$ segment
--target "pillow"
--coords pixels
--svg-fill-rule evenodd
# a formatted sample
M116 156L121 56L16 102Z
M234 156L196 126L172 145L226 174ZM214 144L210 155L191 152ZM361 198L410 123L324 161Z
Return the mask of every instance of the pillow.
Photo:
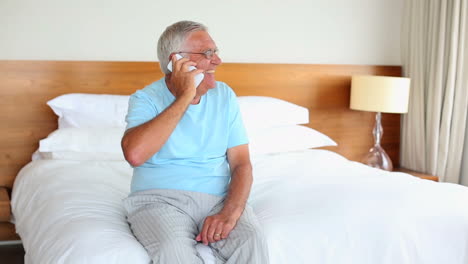
M311 128L298 125L294 125L290 126L286 126L260 130L257 131L250 136L249 150L251 155L269 154L286 152L303 150L312 148L316 148L328 146L337 146L337 143L324 134Z
M244 124L248 133L252 133L259 129L300 124L305 124L309 123L309 113L307 108L276 98L260 96L238 96L238 101Z
M124 158L120 143L124 133L124 128L89 128L85 129L73 128L64 128L53 131L47 138L40 140L38 152L41 159L80 160L124 160Z
M59 96L47 102L47 103L58 117L58 129L69 128L126 127L125 117L128 109L128 104L129 96L123 95L89 94L74 93ZM308 109L298 105L276 98L261 96L241 96L237 98L245 127L249 133L259 129L280 126L303 124L307 124L309 121Z
M36 155L35 160L62 160L83 161L125 161L123 153L101 153L79 152L55 151L51 152L38 152Z
M73 127L78 128L107 127L125 127L125 116L127 112L129 96L119 95L95 94L65 94L48 101L47 103L58 117L58 129Z
M108 128L104 129L100 128L87 129L69 128L55 130L46 139L40 140L38 152L40 158L45 159L76 160L125 160L123 154L120 143L125 129L123 128ZM250 142L249 146L251 155L268 154L295 151L328 146L336 146L337 144L327 136L313 129L307 127L296 125L290 126L278 127L258 130L250 136Z

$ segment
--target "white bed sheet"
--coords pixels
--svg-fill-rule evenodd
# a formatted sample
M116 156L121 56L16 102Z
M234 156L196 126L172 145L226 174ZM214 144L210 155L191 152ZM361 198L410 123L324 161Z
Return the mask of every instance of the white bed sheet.
M370 263L422 263L429 264L449 263L454 264L468 263L468 188L459 185L427 181L402 173L389 173L349 161L335 153L324 150L309 150L253 158L254 184L249 201L258 216L268 241L271 263ZM126 222L121 200L128 195L132 169L123 161L83 161L40 160L29 163L16 178L12 200L12 207L17 230L23 241L26 252L26 263L146 263L150 261L144 249L133 236ZM207 263L215 263L208 249L201 245L199 250Z

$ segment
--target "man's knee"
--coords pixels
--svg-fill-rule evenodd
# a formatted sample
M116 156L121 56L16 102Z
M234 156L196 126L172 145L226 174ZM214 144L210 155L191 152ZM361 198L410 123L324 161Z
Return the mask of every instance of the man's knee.
M222 240L214 244L213 247L218 250L216 251L217 257L225 261L229 260L234 263L268 263L268 249L265 237L263 233L260 229L252 228L241 228L241 230L233 231L232 236L230 235L226 240Z
M241 228L233 230L230 235L226 240L222 240L218 242L216 247L229 249L233 251L239 248L245 247L250 248L254 248L263 247L266 245L266 241L265 237L263 233L260 229L249 226L248 228Z
M243 236L244 240L246 243L256 247L258 246L262 246L267 243L263 232L258 228L249 228L247 232L245 232Z
M154 263L203 263L198 254L195 247L195 240L186 238L178 237L168 237L152 245L152 248L147 248L147 250Z
M173 236L175 237L168 237L164 239L162 239L159 243L159 250L162 252L170 252L176 254L178 253L176 252L196 252L195 248L196 242L194 239L191 239L183 237L177 237Z

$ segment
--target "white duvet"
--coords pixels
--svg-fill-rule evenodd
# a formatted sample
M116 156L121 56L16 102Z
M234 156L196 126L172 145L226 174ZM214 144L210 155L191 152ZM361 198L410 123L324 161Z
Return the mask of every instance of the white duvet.
M335 153L323 150L303 151L258 157L253 160L254 170L254 183L249 202L257 214L267 237L271 263L318 263L322 264L357 263L383 263L468 264L468 188L453 184L432 182L401 173L389 173L349 161ZM133 236L126 222L121 200L128 195L132 170L125 161L85 161L39 160L30 163L21 171L15 182L12 205L17 231L21 237L26 251L26 263L148 263L150 259L143 248ZM207 263L214 263L208 248L201 245L199 249Z

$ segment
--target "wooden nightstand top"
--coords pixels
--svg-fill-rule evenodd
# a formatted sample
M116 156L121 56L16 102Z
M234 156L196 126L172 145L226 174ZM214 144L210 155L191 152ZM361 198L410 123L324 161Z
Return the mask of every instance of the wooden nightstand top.
M400 168L395 168L394 171L398 172L402 172L407 173L412 175L423 179L432 180L438 182L439 180L438 176L436 176L424 173L411 170L404 168L398 167Z

